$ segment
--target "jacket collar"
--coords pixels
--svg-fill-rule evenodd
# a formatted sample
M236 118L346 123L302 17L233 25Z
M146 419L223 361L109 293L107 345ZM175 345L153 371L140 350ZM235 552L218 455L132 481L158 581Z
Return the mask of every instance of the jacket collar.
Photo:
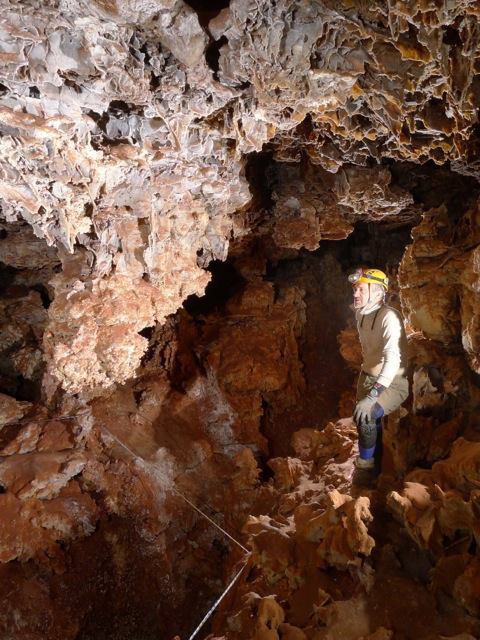
M362 316L367 316L374 312L378 311L383 306L383 302L381 302L372 307L368 307L368 305L367 305L361 309L358 310L357 313Z

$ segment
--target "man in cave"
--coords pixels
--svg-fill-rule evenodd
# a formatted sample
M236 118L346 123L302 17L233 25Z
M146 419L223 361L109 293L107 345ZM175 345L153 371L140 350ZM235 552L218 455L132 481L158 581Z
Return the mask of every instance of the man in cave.
M356 461L356 468L370 470L375 468L374 456L381 425L381 418L398 408L407 399L409 388L406 372L406 337L402 317L398 311L386 305L385 296L388 290L388 278L385 273L377 269L359 269L348 277L353 287L353 304L363 356L362 369L358 380L354 419L356 423L359 437L359 455Z

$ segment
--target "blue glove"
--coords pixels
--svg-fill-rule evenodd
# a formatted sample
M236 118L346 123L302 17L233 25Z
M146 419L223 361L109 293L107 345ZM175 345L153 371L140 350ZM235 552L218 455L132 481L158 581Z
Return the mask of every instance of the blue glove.
M372 421L371 410L377 399L367 396L362 399L356 404L353 416L355 421L357 425L368 423Z

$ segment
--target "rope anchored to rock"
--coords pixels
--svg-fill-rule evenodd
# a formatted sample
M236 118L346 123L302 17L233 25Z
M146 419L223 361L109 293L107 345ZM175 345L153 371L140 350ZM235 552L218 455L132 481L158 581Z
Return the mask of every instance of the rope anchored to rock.
M196 505L183 493L172 484L171 491L177 495L204 519L238 547L246 554L243 560L242 566L228 583L226 587L207 612L198 625L189 637L189 640L193 640L206 623L237 581L247 565L250 557L251 553L241 542L232 535L223 527L216 522L206 513ZM34 422L67 421L75 420L79 417L87 415L83 412L74 415L66 416L47 417L37 419L33 417L20 420L16 422L8 423L8 426L27 424ZM110 437L134 459L143 465L148 464L146 460L137 454L126 444L121 440L107 427L103 424L100 424L100 429ZM156 473L161 478L168 484L171 484L171 480L162 473L154 462L150 462L149 464L155 467Z

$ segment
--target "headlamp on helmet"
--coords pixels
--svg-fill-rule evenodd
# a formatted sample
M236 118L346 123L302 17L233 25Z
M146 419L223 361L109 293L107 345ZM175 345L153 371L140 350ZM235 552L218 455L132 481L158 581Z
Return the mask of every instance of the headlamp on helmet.
M387 292L388 290L388 278L386 274L382 271L377 269L357 269L356 271L348 276L348 280L351 284L355 284L363 282L369 284L374 284L374 283L382 285Z

